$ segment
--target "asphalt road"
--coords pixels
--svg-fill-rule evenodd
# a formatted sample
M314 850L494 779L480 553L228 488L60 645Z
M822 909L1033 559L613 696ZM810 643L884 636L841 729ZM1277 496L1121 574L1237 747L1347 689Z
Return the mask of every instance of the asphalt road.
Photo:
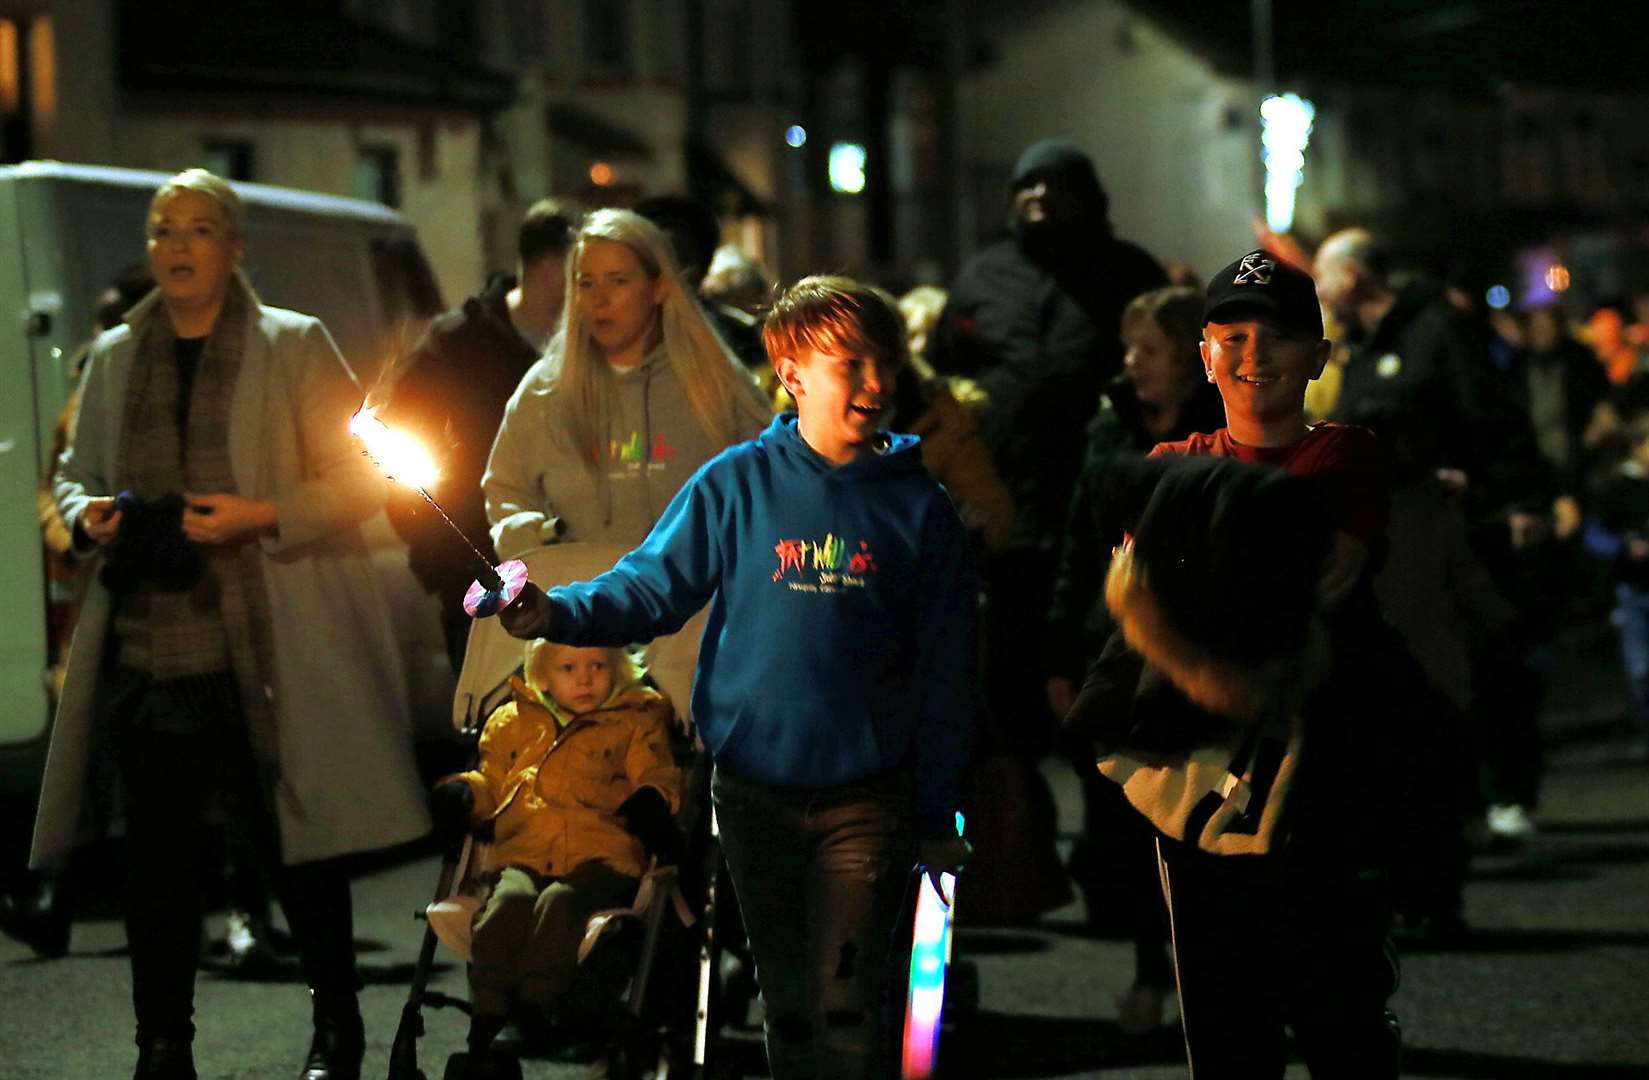
M1623 763L1624 738L1613 723L1619 708L1606 637L1592 633L1572 641L1555 679L1547 726L1549 767L1538 835L1522 852L1478 856L1466 901L1473 934L1462 949L1404 956L1403 986L1394 1000L1407 1036L1405 1076L1489 1080L1649 1077L1649 769ZM969 931L961 936L958 950L979 966L979 1012L961 1018L944 1043L945 1074L952 1077L1183 1077L1177 1033L1129 1039L1117 1032L1115 1000L1132 976L1127 945L1083 935L1080 903L1074 903L1030 929ZM67 958L44 962L16 943L0 937L0 1079L129 1077L133 1058L124 935L114 908L87 904ZM294 1076L308 1034L307 1000L293 966L271 981L244 982L207 970L199 982L196 1057L202 1078L261 1078ZM366 1076L381 1078L422 928L411 916L434 882L434 860L422 855L362 872L355 889L369 1045ZM466 1023L456 1013L430 1013L420 1059L433 1080L448 1054L460 1048ZM1065 825L1075 823L1075 785L1049 768ZM576 1077L581 1068L528 1060L527 1078ZM435 986L462 994L462 969L443 959Z

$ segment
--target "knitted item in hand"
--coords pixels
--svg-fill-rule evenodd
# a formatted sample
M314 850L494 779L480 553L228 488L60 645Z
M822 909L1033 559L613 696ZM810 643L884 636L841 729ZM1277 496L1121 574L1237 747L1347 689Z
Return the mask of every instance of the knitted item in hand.
M186 592L195 586L205 569L205 560L200 546L184 537L181 518L186 508L181 494L173 493L149 500L131 491L121 491L114 500L122 518L116 536L108 548L100 579L104 586L117 595L130 592L141 586L164 592Z

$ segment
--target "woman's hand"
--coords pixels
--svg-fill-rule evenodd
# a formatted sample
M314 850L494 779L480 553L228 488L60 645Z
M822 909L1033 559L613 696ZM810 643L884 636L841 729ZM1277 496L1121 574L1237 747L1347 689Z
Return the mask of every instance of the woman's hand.
M183 531L186 538L198 544L216 545L228 543L250 535L272 532L278 527L278 513L273 503L249 499L236 494L201 494L185 493L186 510L183 516Z
M122 516L115 499L111 497L97 497L89 500L77 522L86 537L100 546L105 546L114 540L118 532Z

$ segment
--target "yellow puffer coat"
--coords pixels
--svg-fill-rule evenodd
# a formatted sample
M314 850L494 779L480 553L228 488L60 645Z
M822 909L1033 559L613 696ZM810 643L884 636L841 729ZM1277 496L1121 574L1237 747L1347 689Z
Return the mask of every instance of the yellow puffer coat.
M560 875L590 860L601 860L620 873L640 877L648 859L640 841L627 830L616 809L637 790L647 785L661 792L673 813L679 810L683 781L672 752L669 729L675 712L669 698L645 686L630 687L608 706L573 720L563 729L520 678L513 680L514 697L491 715L481 736L479 768L446 778L467 782L474 796L471 825L494 824L494 837L487 867L524 866L546 875Z

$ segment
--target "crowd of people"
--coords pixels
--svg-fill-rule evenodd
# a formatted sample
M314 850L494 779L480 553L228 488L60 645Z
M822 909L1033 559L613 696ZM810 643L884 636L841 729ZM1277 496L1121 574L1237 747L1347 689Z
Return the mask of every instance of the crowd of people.
M1518 844L1538 827L1541 697L1553 636L1572 620L1611 617L1619 636L1635 755L1649 754L1649 333L1610 305L1577 330L1553 303L1521 313L1470 311L1360 227L1329 235L1313 254L1275 236L1194 285L1115 233L1094 162L1071 142L1029 146L1012 173L1008 230L965 262L949 290L925 284L899 298L852 278L813 275L781 289L721 238L713 212L681 195L586 214L545 199L520 224L517 266L429 325L402 365L383 417L443 451L437 499L492 562L541 550L550 570L499 615L525 646L509 700L487 721L474 768L429 783L417 775L390 623L359 525L386 506L419 584L437 600L453 671L465 663L474 554L415 500L392 493L348 441L361 390L320 322L263 304L243 274L239 197L210 172L181 172L154 194L147 223L148 272L92 347L41 514L62 573L85 587L59 695L32 856L43 870L64 863L106 746L132 870L125 897L140 1078L193 1078L193 992L207 891L203 855L224 832L281 904L314 1006L303 1080L357 1080L364 1051L345 856L436 835L491 834L469 972L474 1006L465 1076L508 1075L494 1040L513 1015L593 1024L575 959L589 913L628 902L649 860L674 857L684 788L671 733L690 729L715 767L710 793L761 991L769 1065L778 1079L886 1075L881 999L909 872L959 870L965 922L1028 922L1081 893L1094 929L1121 929L1134 943L1134 984L1117 1008L1125 1033L1160 1029L1173 1000L1196 1076L1281 1076L1289 1029L1314 1075L1397 1076L1401 1040L1390 1004L1403 939L1448 945L1469 933L1461 901L1474 843ZM1042 762L1069 760L1084 798L1083 832L1062 861ZM690 701L662 692L638 646L678 636L697 663ZM37 912L6 896L4 927L58 954L67 937L28 929ZM633 1069L620 1029L602 1075Z

